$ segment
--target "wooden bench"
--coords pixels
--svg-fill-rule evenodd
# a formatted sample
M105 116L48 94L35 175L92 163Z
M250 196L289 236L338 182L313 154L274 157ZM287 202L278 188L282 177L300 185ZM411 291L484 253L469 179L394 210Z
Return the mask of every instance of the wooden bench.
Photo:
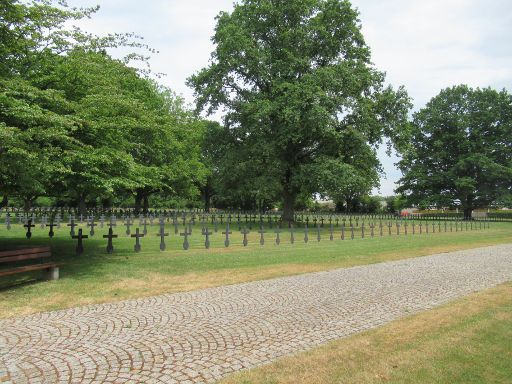
M21 273L39 270L44 270L43 278L46 280L57 280L59 277L59 265L51 262L45 262L47 258L51 257L51 251L50 247L40 247L36 248L29 248L6 251L0 251L0 264L9 262L14 263L29 260L35 260L39 259L40 263L34 264L26 265L0 270L0 277L13 275Z

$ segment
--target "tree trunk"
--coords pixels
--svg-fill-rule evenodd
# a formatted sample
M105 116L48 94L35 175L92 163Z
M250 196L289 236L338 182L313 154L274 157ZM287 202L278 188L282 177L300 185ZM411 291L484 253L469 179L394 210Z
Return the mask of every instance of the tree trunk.
M24 211L27 212L32 208L32 203L34 199L33 197L28 197L23 199L24 201Z
M134 214L138 215L140 213L142 206L143 195L141 190L137 190L136 192L135 199L135 209Z
M149 211L149 196L148 194L144 194L143 199L143 213L147 215Z
M464 220L472 220L473 203L473 199L470 197L468 197L464 206Z
M285 188L283 192L283 214L282 218L283 222L293 223L294 221L294 211L297 194L293 191L290 192L285 186Z
M0 208L3 208L8 206L8 196L6 195L4 195L2 200L0 202Z
M208 180L204 188L203 189L204 210L207 214L208 213L210 212L211 202L211 196L209 183Z
M79 214L84 215L86 215L86 207L85 194L82 194L79 196L78 207Z

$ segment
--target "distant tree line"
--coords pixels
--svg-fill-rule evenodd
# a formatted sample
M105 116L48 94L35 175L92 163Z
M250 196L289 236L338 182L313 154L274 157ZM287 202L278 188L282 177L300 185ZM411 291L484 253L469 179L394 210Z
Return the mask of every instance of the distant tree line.
M241 0L231 13L220 12L213 38L215 45L210 64L187 80L197 96L197 110L189 110L180 97L153 80L150 71L131 68L134 60L145 62L152 49L140 43L136 35L117 34L99 37L69 26L71 21L92 16L99 8L71 9L61 2L5 0L0 8L0 207L15 202L30 208L35 202L79 207L128 205L145 212L150 207L191 207L251 210L282 209L284 220L292 220L295 209L315 209L314 196L333 200L337 211L373 213L383 209L398 213L404 206L461 208L468 218L474 208L512 204L512 98L508 92L458 86L444 90L410 118L411 102L404 88L393 89L385 84L385 76L371 62L370 50L363 38L357 12L347 0L295 0L276 2L269 0ZM398 166L404 174L395 196L384 205L379 198L369 196L383 172L376 151L382 144L403 157ZM106 52L121 46L135 50L123 60L115 60ZM223 123L206 120L199 113L210 114L220 109L225 112Z

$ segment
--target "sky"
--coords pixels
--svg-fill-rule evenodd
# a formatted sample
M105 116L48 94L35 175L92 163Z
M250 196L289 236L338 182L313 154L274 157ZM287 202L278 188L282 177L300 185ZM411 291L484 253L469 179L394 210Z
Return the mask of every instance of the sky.
M372 60L376 67L387 74L386 81L394 87L404 85L413 100L414 110L422 109L427 102L445 88L460 84L467 84L473 87L489 87L512 91L512 3L508 0L352 0L352 5L359 10L362 29L366 42L372 50ZM68 0L71 6L100 6L100 11L90 19L78 25L84 29L98 35L116 32L132 32L143 37L145 43L160 52L150 59L152 71L165 74L159 81L184 97L192 106L194 102L193 93L185 84L187 78L207 65L213 48L211 40L215 25L215 17L220 12L233 10L233 0L146 0L143 4L138 0ZM396 181L402 176L394 164L399 160L394 156L388 157L383 149L378 152L385 171L380 190L374 190L375 194L392 195Z

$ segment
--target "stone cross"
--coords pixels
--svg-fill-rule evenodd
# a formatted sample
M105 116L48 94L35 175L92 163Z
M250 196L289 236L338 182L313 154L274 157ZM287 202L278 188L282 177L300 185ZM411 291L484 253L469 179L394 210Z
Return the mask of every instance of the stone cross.
M163 251L166 249L165 238L165 237L169 235L169 233L165 233L165 223L163 219L161 219L160 222L159 232L156 236L160 236L160 250Z
M141 249L140 240L140 238L145 236L144 234L140 234L139 232L139 228L137 226L136 231L136 233L135 234L131 234L131 237L136 239L135 240L134 251L138 253Z
M9 212L6 216L5 221L6 229L9 230L11 229L11 218Z
M180 236L184 236L183 248L184 250L188 250L189 246L188 236L191 234L186 226L183 233L180 233Z
M87 226L91 228L90 231L90 235L91 237L94 236L95 230L94 232L94 227L98 225L95 222L94 224L94 219L95 218L91 217L89 223L88 221Z
M108 233L108 235L103 235L103 238L107 238L108 239L107 246L106 250L108 254L112 254L114 249L112 239L118 237L118 235L115 235L114 236L112 227L110 227Z
M341 232L341 240L344 240L345 238L345 222L342 223Z
M103 228L104 227L105 217L104 215L101 215L99 219L100 223L100 228Z
M48 216L44 215L41 220L40 227L42 229L44 229L46 227L47 223L47 217Z
M278 228L277 226L274 232L276 233L276 239L275 241L276 245L280 245L280 237L281 229L278 225Z
M333 241L334 238L333 233L334 230L331 218L329 220L329 224L330 238L329 236L330 241Z
M266 233L262 227L258 232L259 234L260 232L260 245L264 245L264 233Z
M406 221L404 224L404 235L407 236L408 234L408 224Z
M413 220L412 225L412 234L415 235L415 223Z
M308 243L309 239L308 234L308 226L307 221L308 223L308 217L306 217L306 224L304 228L304 242L307 243Z
M179 230L178 232L178 222L177 217L173 216L173 222L174 230L175 234L178 234Z
M87 239L89 237L87 235L83 235L82 229L80 227L78 230L78 235L73 235L72 238L78 240L77 245L75 249L77 257L84 253L83 240L83 239Z
M247 234L251 232L249 231L245 226L241 232L243 235L243 243L244 247L247 246L248 243Z
M354 226L352 222L350 224L351 236L351 240L354 240Z
M233 233L230 231L230 227L229 220L225 232L222 232L223 235L225 235L225 239L224 243L225 247L229 247L230 242L229 239L229 235Z
M379 223L379 227L380 237L384 236L383 235L383 227L382 220L380 220Z
M419 226L419 233L421 236L422 232L422 224L420 221Z
M364 230L365 231L364 221L363 220L361 227L361 238L364 239L365 234Z
M373 221L370 225L371 237L372 239L374 236L374 232L375 224Z
M398 237L400 234L400 226L401 226L399 222L396 222L396 233Z
M206 249L209 249L210 247L210 243L209 236L213 233L211 232L210 232L208 227L202 229L202 233L205 237L205 242L204 244Z
M131 221L130 217L128 216L126 219L126 221L124 225L126 226L126 235L130 235L131 233L131 232L130 228L132 224Z
M391 236L391 232L392 224L391 222L388 222L388 236Z
M31 228L34 228L35 226L36 225L32 224L32 220L30 218L27 223L27 224L24 225L25 228L27 228L26 237L28 239L30 239L32 236Z
M317 227L317 242L320 242L321 240L321 232L320 225L318 222Z
M75 236L75 229L76 223L75 225L74 219L71 219L70 223L66 225L70 227L70 235L71 237Z
M147 220L145 216L142 223L143 227L143 234L146 235L147 235L147 223L148 225Z

